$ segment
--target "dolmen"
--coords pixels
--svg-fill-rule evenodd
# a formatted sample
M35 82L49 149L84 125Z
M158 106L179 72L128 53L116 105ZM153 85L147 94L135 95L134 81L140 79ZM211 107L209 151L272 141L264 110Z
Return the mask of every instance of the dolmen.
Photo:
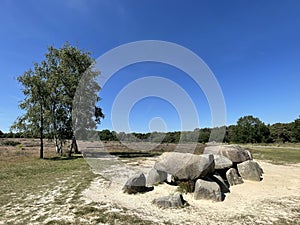
M169 152L163 153L153 167L146 176L142 173L139 173L129 179L123 187L123 192L130 194L142 193L153 190L153 186L165 183L172 185L176 185L181 189L185 189L192 193L195 200L210 200L214 202L219 202L224 200L225 194L230 192L230 186L241 184L246 180L257 181L262 181L263 170L259 164L254 161L250 152L237 145L209 145L204 150L203 154L197 155L189 153L173 152ZM187 203L179 192L169 196L163 196L152 201L160 207L182 207Z

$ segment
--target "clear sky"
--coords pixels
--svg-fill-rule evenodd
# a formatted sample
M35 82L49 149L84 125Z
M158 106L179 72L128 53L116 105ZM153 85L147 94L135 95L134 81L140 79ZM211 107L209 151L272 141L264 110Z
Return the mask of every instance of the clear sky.
M266 0L262 1L230 0L226 1L210 0L205 1L143 0L47 0L2 0L0 4L0 90L1 94L0 115L0 130L7 132L9 127L21 112L18 108L18 103L23 97L16 77L33 66L33 62L40 62L43 58L48 46L60 47L67 41L80 48L92 52L92 56L96 58L113 48L129 42L143 40L162 40L176 43L190 49L203 59L215 75L222 89L227 109L227 125L235 124L238 118L245 115L254 115L266 123L291 122L300 115L300 1ZM100 104L106 116L99 129L111 129L110 113L114 100L121 89L135 79L145 76L160 76L170 79L186 90L193 100L199 113L201 127L211 127L210 110L205 96L183 72L169 66L157 63L146 63L131 66L118 72L103 89L100 94L103 99ZM130 112L129 121L132 131L147 132L149 122L158 123L159 130L163 130L161 120L155 118L163 118L167 130L180 130L180 117L174 107L165 100L153 97L148 97L137 103Z

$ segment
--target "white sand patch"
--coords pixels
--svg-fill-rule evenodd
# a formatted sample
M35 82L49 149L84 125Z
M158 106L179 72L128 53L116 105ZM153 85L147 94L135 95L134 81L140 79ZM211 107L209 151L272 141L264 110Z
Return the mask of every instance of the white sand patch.
M161 223L167 220L173 224L238 224L243 220L268 224L281 218L300 218L299 212L290 210L300 207L300 164L294 165L275 165L260 161L259 163L264 170L263 181L259 182L247 181L243 184L230 187L231 193L226 194L226 199L222 202L214 202L202 200L194 200L192 194L184 194L183 196L190 206L184 208L174 209L162 209L151 203L156 198L172 194L176 191L177 187L166 184L155 186L153 191L142 194L130 195L122 193L123 183L114 182L108 181L100 177L95 179L87 190L84 191L83 196L87 201L91 201L105 203L114 206L124 207L129 210L128 214L133 214L145 219ZM146 161L136 166L140 170L148 170L150 163ZM119 169L126 169L124 168L114 168L111 175L117 176Z

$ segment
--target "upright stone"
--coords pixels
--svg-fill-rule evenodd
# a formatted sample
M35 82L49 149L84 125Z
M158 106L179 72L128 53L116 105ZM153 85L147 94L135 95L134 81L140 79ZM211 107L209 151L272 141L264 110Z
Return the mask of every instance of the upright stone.
M163 171L158 171L154 168L152 168L148 173L146 180L147 187L148 186L152 186L156 184L158 184L167 180L167 173Z
M230 168L226 173L226 177L228 182L230 185L231 186L240 184L244 183L242 178L238 175L237 170L233 168Z
M237 165L239 174L240 174L243 179L248 180L257 181L261 181L261 177L263 173L263 171L259 164L258 163L251 160L249 160Z
M144 174L143 173L139 173L130 178L129 179L124 186L122 190L125 192L123 193L134 194L139 192L143 192L147 191L146 184L146 179Z
M215 201L222 201L222 194L220 186L215 182L213 181L207 181L200 179L199 178L196 182L194 194L194 197L196 200L203 199Z

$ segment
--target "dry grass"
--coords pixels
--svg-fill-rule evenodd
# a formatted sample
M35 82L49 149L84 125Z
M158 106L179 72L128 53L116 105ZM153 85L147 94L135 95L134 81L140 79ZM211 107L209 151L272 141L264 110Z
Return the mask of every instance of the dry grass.
M126 209L116 205L109 205L100 202L96 203L88 203L83 200L81 193L90 186L91 182L100 175L95 175L82 157L78 155L70 159L56 155L54 150L54 146L52 142L45 141L45 160L39 160L39 141L32 139L1 139L0 145L0 224L108 224L156 224L136 216L131 215ZM145 152L142 143L135 143L139 150L130 150L117 142L105 143L110 153L120 156L131 158L129 162L137 160L141 157L155 156L166 151L173 151L177 145L173 144L162 144L158 146L150 152ZM300 151L289 149L280 149L273 147L267 148L260 148L254 147L251 149L255 158L269 160L275 163L300 163L299 155ZM202 154L205 145L198 144L194 153ZM16 146L4 144L5 141L9 141L20 142ZM189 144L184 144L179 147L184 150L189 151Z
M38 152L39 148L37 140L24 139L20 139L21 146L0 146L0 203L0 224L97 224L101 223L114 224L128 224L132 221L136 224L152 224L148 221L145 221L123 213L109 212L110 206L105 206L97 204L88 204L83 201L81 193L89 186L92 180L98 176L93 173L90 168L82 157L78 155L72 158L58 157L54 152L54 148L53 144L49 142L45 144L45 160L38 159Z

